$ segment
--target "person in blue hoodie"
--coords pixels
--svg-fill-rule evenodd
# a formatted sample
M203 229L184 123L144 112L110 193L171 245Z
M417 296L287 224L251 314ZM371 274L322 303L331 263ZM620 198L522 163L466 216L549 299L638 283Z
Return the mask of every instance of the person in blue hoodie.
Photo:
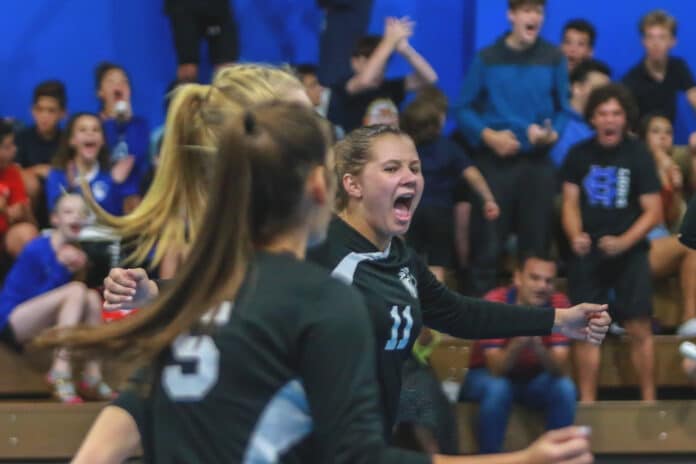
M81 282L73 281L73 275L84 270L87 264L86 254L75 245L86 217L86 207L82 198L75 194L65 194L58 199L50 219L54 228L50 234L36 238L26 246L13 265L0 292L0 341L19 351L44 330L53 326L68 327L80 324L97 325L102 324L100 295L94 290L90 290ZM54 396L61 402L74 404L83 402L72 380L72 371L68 353L62 349L55 351L53 363L45 379L54 387ZM114 392L102 379L100 364L96 361L87 361L79 386L80 394L89 399L107 400L114 398Z
M495 286L498 260L509 234L515 232L518 237L518 251L522 253L534 252L545 253L549 247L555 184L555 173L548 157L548 149L558 139L558 128L567 116L569 90L566 60L557 47L539 37L544 18L546 0L508 0L508 17L512 28L492 45L481 50L475 58L465 80L457 109L459 129L474 151L477 165L484 175L500 205L501 215L496 222L487 224L480 211L472 217L472 234L481 245L473 256L471 274L478 292L482 293Z
M568 116L559 129L559 138L550 151L549 155L555 167L560 169L570 148L577 143L594 136L594 131L584 117L585 106L589 97L593 90L611 82L611 70L606 64L598 60L590 59L584 61L577 65L570 75L571 91L570 109Z

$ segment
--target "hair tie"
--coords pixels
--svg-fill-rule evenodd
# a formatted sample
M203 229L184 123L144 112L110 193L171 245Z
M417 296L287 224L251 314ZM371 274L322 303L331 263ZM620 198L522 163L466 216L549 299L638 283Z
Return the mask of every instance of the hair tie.
M255 132L256 124L255 118L253 114L250 112L246 112L244 118L244 128L245 132L247 135L251 135Z

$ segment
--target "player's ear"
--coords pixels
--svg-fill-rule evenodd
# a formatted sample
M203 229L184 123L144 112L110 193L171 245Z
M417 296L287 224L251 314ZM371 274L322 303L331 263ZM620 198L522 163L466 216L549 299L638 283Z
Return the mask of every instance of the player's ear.
M342 185L348 196L352 198L361 199L363 194L362 190L362 186L360 182L358 177L348 173L343 175L342 181Z

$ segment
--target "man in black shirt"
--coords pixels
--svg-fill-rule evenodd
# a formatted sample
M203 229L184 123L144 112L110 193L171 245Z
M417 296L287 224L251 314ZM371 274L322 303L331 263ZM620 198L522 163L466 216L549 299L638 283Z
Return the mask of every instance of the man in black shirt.
M678 57L670 56L670 52L676 42L677 23L673 17L661 10L656 10L643 17L640 24L640 30L644 47L646 52L644 58L629 71L623 79L623 83L633 92L638 104L641 117L655 113L665 115L673 124L676 116L677 94L684 91L690 104L696 110L696 82L686 62ZM689 146L696 147L696 132L690 136Z
M437 74L426 60L410 45L409 40L413 32L413 23L403 19L387 18L383 37L367 36L360 39L351 57L351 67L354 73L352 77L343 79L333 86L328 116L331 121L348 132L363 125L366 112L371 103L378 99L389 99L398 107L404 99L407 91L416 90L427 84L434 84L437 80ZM414 69L414 73L400 79L385 79L384 75L387 62L394 52L401 54Z
M623 323L631 339L632 360L639 376L643 400L655 400L655 386L653 376L654 359L651 323L651 280L645 236L661 219L660 185L652 157L641 142L628 137L630 115L636 112L631 96L623 86L610 84L592 91L584 114L596 131L596 136L573 147L569 152L561 172L563 183L563 225L574 254L569 263L569 290L571 301L607 301L613 291L614 318ZM577 347L580 361L579 384L582 401L594 401L596 396L596 382L599 363L599 348L581 342Z

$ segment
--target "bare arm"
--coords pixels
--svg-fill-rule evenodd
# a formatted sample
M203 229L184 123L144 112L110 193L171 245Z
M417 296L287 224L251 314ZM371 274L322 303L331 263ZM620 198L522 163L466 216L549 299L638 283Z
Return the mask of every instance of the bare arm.
M690 105L695 112L696 110L696 87L693 87L686 92L686 96L688 101Z
M583 232L582 220L580 210L580 187L574 183L565 182L563 185L562 212L562 225L567 237L571 241Z
M484 456L454 457L435 455L432 460L432 464L589 464L593 462L592 454L589 448L589 427L567 427L546 433L526 449L517 452L497 454Z
M415 71L406 77L405 86L407 91L412 91L417 90L426 85L435 83L438 79L438 75L427 60L404 39L397 46L397 51L406 59L413 69Z
M124 409L114 406L108 406L100 413L73 460L71 464L114 464L121 463L138 453L140 445L140 435L135 421Z
M477 192L484 202L495 201L495 199L485 179L477 167L471 166L463 171L462 175L470 186Z
M356 94L377 87L383 80L385 67L387 62L391 56L400 40L408 38L412 33L412 25L409 21L404 21L394 18L387 18L383 38L375 50L367 60L363 69L352 77L346 84L346 89L349 94Z
M662 207L660 195L656 193L647 194L641 195L639 199L643 212L636 222L625 232L620 237L625 240L629 248L644 238L651 229L662 221Z

